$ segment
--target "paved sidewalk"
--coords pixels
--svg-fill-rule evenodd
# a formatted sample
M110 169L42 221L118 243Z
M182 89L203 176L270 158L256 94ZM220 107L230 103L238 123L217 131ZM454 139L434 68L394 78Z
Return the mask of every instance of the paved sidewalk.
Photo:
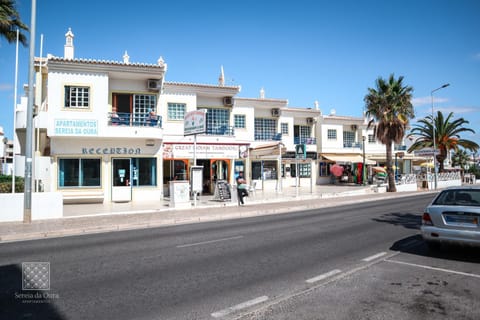
M213 201L212 196L201 196L195 207L184 209L170 208L168 200L154 201L138 203L116 203L94 204L64 205L64 218L34 221L29 224L17 222L0 223L0 242L15 241L83 234L145 228L231 219L281 213L297 210L318 208L364 201L373 201L387 198L404 196L426 192L377 193L369 186L343 186L329 185L325 186L301 187L284 187L281 193L258 190L245 199L246 206L238 206L236 200L227 202Z

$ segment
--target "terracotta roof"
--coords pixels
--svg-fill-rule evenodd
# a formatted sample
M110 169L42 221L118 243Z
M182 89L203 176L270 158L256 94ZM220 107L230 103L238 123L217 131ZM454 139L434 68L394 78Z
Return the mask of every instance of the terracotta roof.
M67 63L71 62L75 63L92 64L97 64L117 66L132 66L158 68L165 68L167 64L161 65L157 64L137 63L125 63L122 61L107 60L85 59L82 58L66 59L62 57L50 56L49 55L48 60L54 62L63 62Z

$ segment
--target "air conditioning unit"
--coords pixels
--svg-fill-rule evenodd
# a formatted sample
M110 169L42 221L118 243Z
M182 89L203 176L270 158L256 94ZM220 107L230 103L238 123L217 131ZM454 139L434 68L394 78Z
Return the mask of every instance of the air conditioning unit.
M273 117L279 117L281 113L280 111L281 110L277 108L273 108L272 110L271 108L271 113Z
M224 97L223 100L223 105L226 106L233 106L234 102L232 97Z
M357 125L353 124L355 125L351 125L351 129L352 131L356 131L357 129Z
M312 125L316 122L314 118L306 118L307 125Z
M152 79L148 80L147 81L147 88L150 90L159 90L161 85L159 80L155 80Z

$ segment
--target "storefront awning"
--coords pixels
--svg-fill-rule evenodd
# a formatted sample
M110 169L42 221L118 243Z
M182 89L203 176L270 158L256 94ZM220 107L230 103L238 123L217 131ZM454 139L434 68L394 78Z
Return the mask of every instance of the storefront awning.
M323 157L327 159L335 162L340 164L343 163L363 163L363 157L360 155L350 155L330 154L322 154ZM375 161L367 159L365 159L365 164L370 165L375 165L376 163Z
M279 158L281 154L285 154L286 150L284 146L281 142L272 142L274 143L269 143L255 146L251 148L250 148L249 152L252 159L273 159L275 160Z

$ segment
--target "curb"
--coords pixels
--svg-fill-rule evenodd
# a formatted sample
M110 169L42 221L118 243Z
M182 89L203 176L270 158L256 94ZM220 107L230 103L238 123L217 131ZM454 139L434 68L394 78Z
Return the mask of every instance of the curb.
M130 223L110 223L106 222L102 225L69 228L65 226L61 229L16 233L9 234L0 236L0 243L62 237L83 235L107 232L123 231L182 225L196 223L219 221L252 217L272 215L286 213L296 210L308 210L331 207L341 205L348 205L360 202L358 198L348 199L353 196L361 196L369 193L356 191L343 193L341 195L327 194L323 197L300 197L286 198L282 201L274 200L269 201L253 202L244 206L245 210L236 211L229 213L211 214L173 218L161 219L146 222ZM61 220L73 221L75 219L112 216L120 214L125 215L136 215L157 213L167 211L176 211L172 208L161 210L153 210L129 211L110 213L105 213L61 218ZM426 194L417 192L411 193L386 193L381 196L361 199L362 202L370 202L394 198ZM284 204L292 201L294 198L296 202L302 201L306 201L306 204L291 206L284 206L268 208L257 208L256 205L263 204ZM335 199L341 198L340 203L314 201L316 200ZM208 207L192 208L193 209L208 209ZM239 207L233 203L226 206ZM49 220L45 220L47 224Z

